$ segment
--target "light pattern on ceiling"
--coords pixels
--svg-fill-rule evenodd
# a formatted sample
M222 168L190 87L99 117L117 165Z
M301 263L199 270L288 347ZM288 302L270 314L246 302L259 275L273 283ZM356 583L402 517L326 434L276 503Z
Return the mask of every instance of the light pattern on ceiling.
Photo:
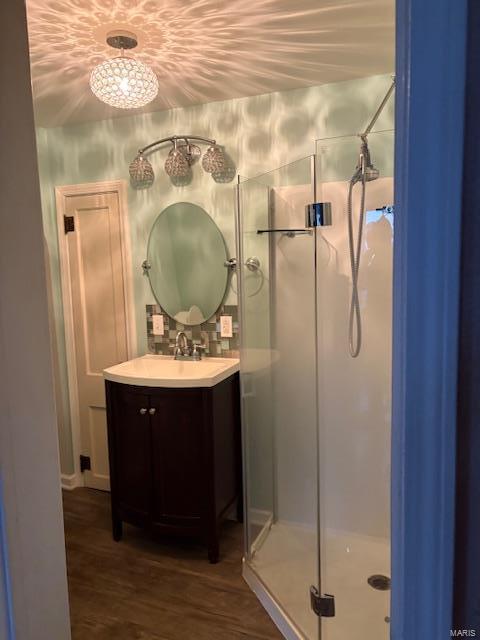
M129 28L137 34L139 43L134 56L152 67L158 77L160 88L158 96L144 111L152 111L337 81L392 71L394 50L394 4L392 0L55 0L54 0L27 0L34 98L38 125L48 126L120 116L116 110L98 102L89 90L88 81L91 69L112 54L105 42L105 34L116 28Z

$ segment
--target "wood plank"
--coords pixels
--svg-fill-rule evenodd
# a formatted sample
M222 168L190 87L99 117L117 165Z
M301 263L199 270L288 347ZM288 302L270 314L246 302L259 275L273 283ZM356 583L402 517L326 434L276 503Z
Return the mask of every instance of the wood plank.
M127 534L121 542L115 543L111 536L109 495L103 492L81 488L64 494L64 510L70 602L73 640L173 640L280 640L282 636L241 577L242 525L227 521L222 530L223 549L221 562L213 566L206 561L203 545L187 540L154 540L143 530L127 526Z

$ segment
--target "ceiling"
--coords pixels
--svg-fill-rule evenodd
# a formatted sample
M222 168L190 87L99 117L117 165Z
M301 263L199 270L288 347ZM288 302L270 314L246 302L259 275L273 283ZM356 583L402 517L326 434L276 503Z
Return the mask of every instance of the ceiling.
M350 79L391 72L394 67L394 0L27 0L33 90L37 124L45 127L123 116L140 110L124 111L103 104L91 93L88 82L91 69L113 53L105 42L105 33L117 27L137 33L139 46L131 53L154 68L161 87L157 98L141 111L154 111Z

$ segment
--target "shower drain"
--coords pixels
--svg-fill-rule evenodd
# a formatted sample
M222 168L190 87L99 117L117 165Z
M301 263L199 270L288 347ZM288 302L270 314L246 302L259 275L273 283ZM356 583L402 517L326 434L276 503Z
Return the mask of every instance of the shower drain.
M389 577L380 574L376 574L368 577L368 584L374 589L382 591L386 591L390 590L391 581Z

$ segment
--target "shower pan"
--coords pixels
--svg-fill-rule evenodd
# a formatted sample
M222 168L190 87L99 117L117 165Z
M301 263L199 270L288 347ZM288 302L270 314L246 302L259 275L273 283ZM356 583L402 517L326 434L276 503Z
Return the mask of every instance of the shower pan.
M238 279L242 328L241 345L241 387L245 489L245 533L244 576L286 638L293 640L385 640L389 637L390 535L389 513L390 469L391 290L392 282L393 194L393 131L369 134L369 145L381 175L367 186L365 197L365 225L361 249L362 268L356 282L363 323L362 349L355 359L350 356L348 340L349 308L352 293L347 222L349 185L358 155L358 136L316 141L316 154L251 179L240 179L237 188ZM332 212L332 225L311 228L306 225L306 207L316 202L329 203L323 210ZM252 254L260 260L261 270L251 271L243 264ZM352 195L354 222L358 223L360 190Z

